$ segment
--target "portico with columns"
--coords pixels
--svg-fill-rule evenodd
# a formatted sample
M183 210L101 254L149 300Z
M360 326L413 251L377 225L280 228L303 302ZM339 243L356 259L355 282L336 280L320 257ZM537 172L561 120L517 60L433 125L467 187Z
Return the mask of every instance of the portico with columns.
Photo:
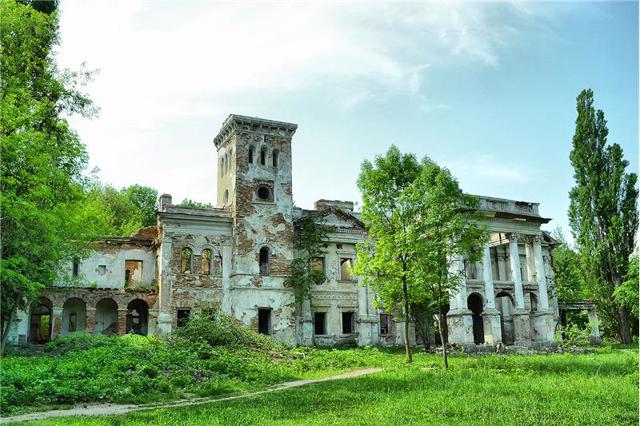
M463 271L458 288L450 294L450 307L447 317L449 342L462 345L480 344L493 346L499 344L529 345L533 343L552 343L556 325L554 300L550 299L549 286L553 278L546 275L545 257L549 257L555 241L539 227L550 221L538 214L538 204L486 197L480 197L480 206L484 216L484 222L490 233L482 248L482 261L473 264L463 257L453 262L452 273Z

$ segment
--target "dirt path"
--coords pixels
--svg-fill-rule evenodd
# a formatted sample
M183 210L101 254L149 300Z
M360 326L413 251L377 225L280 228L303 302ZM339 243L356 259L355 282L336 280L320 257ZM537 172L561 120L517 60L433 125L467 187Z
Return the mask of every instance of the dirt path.
M171 402L136 405L129 405L107 404L73 408L65 410L57 410L27 414L10 417L0 418L0 424L36 420L41 420L50 418L76 416L92 416L125 414L130 412L162 408L170 408L196 405L240 399L277 391L287 389L293 388L315 383L346 379L374 373L382 371L382 368L370 368L366 369L356 370L341 374L320 379L291 381L279 384L264 390L248 393L219 398L214 397L208 398L200 398L184 400L179 400Z

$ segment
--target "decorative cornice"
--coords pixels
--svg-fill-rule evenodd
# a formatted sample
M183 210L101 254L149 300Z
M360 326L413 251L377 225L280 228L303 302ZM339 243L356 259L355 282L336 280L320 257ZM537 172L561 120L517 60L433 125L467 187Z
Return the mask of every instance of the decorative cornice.
M240 131L255 132L276 136L292 138L297 128L297 124L277 121L253 117L231 114L223 123L220 131L213 141L216 147L219 148L232 134Z
M521 234L517 233L509 233L508 232L507 237L510 241L516 242L516 243L523 239L523 237Z

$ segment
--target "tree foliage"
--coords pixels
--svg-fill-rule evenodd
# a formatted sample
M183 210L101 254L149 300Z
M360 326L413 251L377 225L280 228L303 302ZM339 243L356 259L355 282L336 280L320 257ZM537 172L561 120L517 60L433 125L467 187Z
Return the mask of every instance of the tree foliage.
M185 198L179 205L179 207L190 208L214 208L214 206L210 203L205 203L192 200L188 198Z
M77 218L78 222L84 224L92 233L91 237L109 235L118 235L125 236L130 235L141 228L156 225L157 196L157 189L136 184L117 189L109 185L103 185L98 182L94 182L88 186L82 208Z
M578 253L572 248L559 227L553 232L553 237L557 240L559 244L553 251L553 269L555 276L555 284L556 294L559 300L565 302L572 302L577 300L590 298L588 290L585 286L580 267L580 261Z
M413 220L412 212L404 194L420 174L421 166L413 154L403 154L393 145L384 156L377 156L372 163L368 161L363 162L358 180L358 184L363 200L361 218L368 229L368 240L357 245L357 257L355 270L374 291L387 312L402 312L404 323L405 349L408 362L413 362L409 338L410 304L420 302L417 283L411 280L409 269L419 261L413 242L410 238L409 229Z
M627 308L636 319L640 318L639 305L640 296L638 282L639 284L639 266L640 260L637 254L632 257L630 266L624 281L620 286L615 289L614 294L614 298L617 304Z
M363 163L358 182L363 197L362 218L369 231L369 239L358 246L356 270L373 289L387 311L403 311L405 347L408 362L412 361L408 327L411 317L411 305L425 307L431 312L440 312L440 306L446 303L449 293L457 289L461 271L452 271L451 262L463 255L471 257L477 256L474 250L482 240L483 232L477 225L477 199L463 194L456 181L447 170L426 158L419 163L413 154L403 154L393 145L384 156L377 156L373 163L367 161Z
M88 162L85 148L65 117L74 114L90 116L96 113L90 100L80 89L90 76L87 72L77 73L58 70L51 50L58 44L58 14L56 10L41 9L48 13L40 12L30 5L8 0L1 0L0 7L3 22L0 31L0 64L1 70L0 93L1 183L2 218L0 223L3 242L1 264L2 298L1 311L3 345L6 338L9 325L16 309L23 308L37 296L38 289L54 280L59 263L78 250L71 237L77 230L72 228L74 221L68 219L74 215L82 195L82 172Z
M619 304L613 296L617 288L622 285L629 270L631 256L633 252L638 223L637 201L638 195L637 174L625 172L629 162L623 158L623 149L617 144L607 144L608 130L604 112L593 107L593 91L584 89L577 98L577 113L576 126L570 158L574 171L575 184L570 193L569 221L578 250L581 269L585 283L597 300L600 311L606 324L610 324L624 343L631 342L629 308Z
M421 173L407 193L407 197L415 218L409 228L409 237L414 243L419 261L410 270L410 277L417 283L421 298L437 316L438 329L442 342L445 342L444 329L445 316L441 307L448 302L449 294L457 291L464 274L464 263L460 261L463 257L468 262L480 261L482 254L482 244L487 234L485 227L479 225L481 218L478 208L478 198L462 192L457 181L448 170L425 158ZM448 368L446 345L443 345L443 363Z

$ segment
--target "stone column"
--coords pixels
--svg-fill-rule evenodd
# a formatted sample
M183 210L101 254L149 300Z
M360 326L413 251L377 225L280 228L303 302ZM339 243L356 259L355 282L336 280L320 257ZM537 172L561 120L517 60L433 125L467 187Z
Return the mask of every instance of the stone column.
M600 344L601 340L597 315L595 307L588 311L589 321L591 329L590 335L592 344Z
M539 290L539 309L546 312L549 308L549 303L547 287L547 282L541 244L541 238L539 235L534 237L533 244L533 251L535 259L536 275L536 279Z
M467 298L466 283L464 265L464 258L461 256L451 262L450 270L451 274L459 277L459 285L457 291L449 297L452 302L451 308L447 315L448 336L449 342L462 345L474 343L473 334L473 323L471 311L467 309Z
M63 308L61 307L53 307L51 320L52 322L51 330L52 330L50 338L52 339L61 335L62 330Z
M555 320L555 312L550 309L548 282L548 278L544 258L542 253L541 240L541 235L533 237L533 253L535 261L535 275L538 288L538 311L532 314L533 331L532 339L538 341L547 343L553 341L554 337L556 321Z
M91 335L94 334L95 328L95 319L96 309L93 307L87 307L86 310L86 333Z
M369 309L369 287L364 284L363 280L360 276L358 279L358 319L357 323L358 341L358 346L364 346L373 344L377 342L377 332L379 319L375 312L372 316Z
M523 287L521 277L521 272L519 254L518 241L520 237L518 234L510 234L509 240L511 276L514 283L516 309L524 309L524 298Z
M536 268L534 261L534 255L535 249L532 243L530 238L526 238L525 243L526 262L527 272L526 276L527 278L527 282L535 282Z
M118 309L117 312L117 321L118 325L117 334L121 336L127 333L130 330L126 330L126 318L128 311L129 310L125 308L123 309Z
M485 343L489 345L494 345L502 341L502 334L500 320L500 316L495 304L495 297L493 279L493 272L491 266L491 260L489 244L485 243L483 247L483 252L482 267L486 304L482 314L483 320Z
M524 305L524 295L521 274L521 267L520 263L518 242L520 238L519 234L513 233L509 235L509 253L512 279L514 283L514 289L516 306L512 314L514 331L515 344L525 344L530 342L531 338L531 326L529 312L526 311Z

